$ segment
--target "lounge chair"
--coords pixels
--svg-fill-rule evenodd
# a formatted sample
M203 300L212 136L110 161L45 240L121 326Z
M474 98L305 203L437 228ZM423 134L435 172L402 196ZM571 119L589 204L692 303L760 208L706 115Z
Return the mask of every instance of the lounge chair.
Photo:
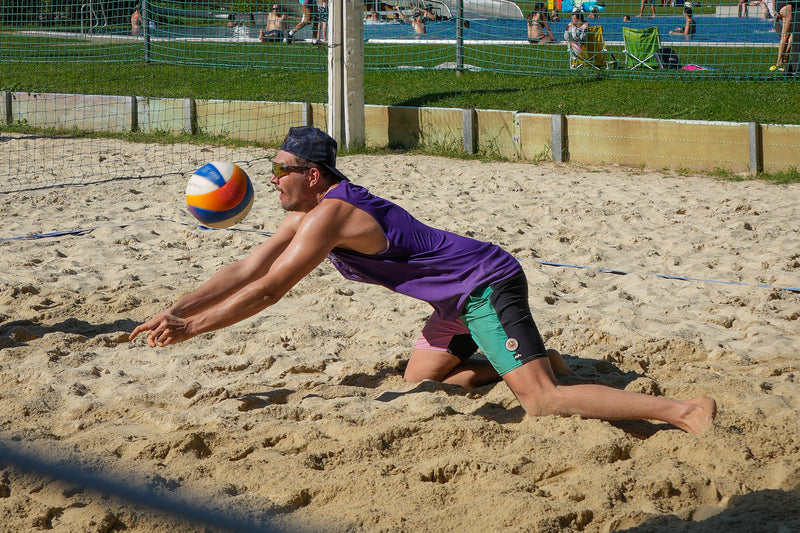
M567 44L571 69L580 69L584 68L598 70L605 69L616 68L616 60L613 55L606 48L603 35L603 26L590 26L587 30L587 36L585 42L574 42L570 39Z
M657 56L658 51L661 46L659 33L657 27L652 27L640 29L627 27L623 27L624 49L626 68L632 70L640 67L652 70L660 69L660 67Z

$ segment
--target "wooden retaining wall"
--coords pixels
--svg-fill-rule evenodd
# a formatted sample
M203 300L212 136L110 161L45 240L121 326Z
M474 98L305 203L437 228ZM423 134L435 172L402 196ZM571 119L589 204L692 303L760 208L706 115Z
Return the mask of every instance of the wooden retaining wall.
M532 114L510 111L366 105L365 109L366 143L372 147L412 148L422 146L454 148L470 153L484 153L519 161L538 161L549 159L590 164L613 164L699 171L722 169L733 172L771 172L800 167L800 126L748 123ZM290 126L313 125L325 129L327 121L327 104L159 98L15 92L3 91L0 95L0 124L20 123L40 128L110 132L139 131L146 132L203 133L278 145Z

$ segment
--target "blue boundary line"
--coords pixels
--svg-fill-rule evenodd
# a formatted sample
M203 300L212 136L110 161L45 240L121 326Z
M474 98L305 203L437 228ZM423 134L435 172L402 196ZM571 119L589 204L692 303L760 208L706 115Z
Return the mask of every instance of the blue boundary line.
M31 234L20 236L8 237L0 238L0 243L4 242L20 240L32 240L65 236L78 236L90 233L95 230L104 227L112 227L123 228L138 225L144 225L140 222L138 223L118 224L100 225L86 228ZM218 230L217 228L213 228L200 224L189 223L161 217L156 217L154 220L158 221L169 222L180 225L198 228L203 230L212 231ZM231 231L253 233L270 236L272 232L257 230L238 228L224 228L225 231Z
M800 293L800 287L787 287L731 281L720 280L653 273L643 273L603 267L595 267L546 261L537 261L540 265L547 266L592 270L619 275L626 275L633 274L672 280L700 282L772 289ZM135 225L140 225L141 223L129 224L111 225L50 232L12 237L0 238L0 243L18 240L30 240L68 236L78 236L87 234L101 227L117 227L122 228ZM184 222L159 217L155 220L174 223L185 226L194 227L204 230L215 231L215 229L203 225ZM272 232L239 228L226 228L222 231L232 231L252 233L268 236L272 235Z
M639 273L632 271L628 271L598 267L593 267L578 265L539 261L539 264L549 266L562 267L593 270L595 269L601 272L622 275L634 274L665 279L684 281L692 281L743 286L756 287L788 291L798 293L800 293L800 288L784 287L765 284L755 284L740 282L679 276L655 273Z

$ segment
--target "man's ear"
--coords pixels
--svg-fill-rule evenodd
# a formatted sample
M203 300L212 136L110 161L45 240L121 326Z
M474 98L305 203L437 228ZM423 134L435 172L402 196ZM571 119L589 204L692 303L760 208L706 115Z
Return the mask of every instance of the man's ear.
M308 174L310 177L309 183L312 187L317 185L322 178L322 175L318 167L313 167L308 170Z

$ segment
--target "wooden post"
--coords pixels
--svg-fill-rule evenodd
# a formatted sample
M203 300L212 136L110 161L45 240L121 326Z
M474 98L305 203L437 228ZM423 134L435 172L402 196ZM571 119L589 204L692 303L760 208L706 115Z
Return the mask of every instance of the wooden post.
M126 112L128 116L127 131L134 132L138 131L138 101L136 95L132 96L126 96Z
M763 171L763 151L762 132L761 125L756 122L750 122L748 127L749 131L749 143L750 165L750 173L755 175Z
M197 109L195 100L192 98L183 98L183 129L184 131L193 135L197 133Z
M2 124L8 125L12 124L13 120L13 92L5 90L0 92L0 111L2 119Z
M473 155L477 152L478 146L478 138L477 111L473 108L464 108L462 116L463 140L463 148L466 153Z
M551 118L552 159L556 162L567 162L569 159L568 145L567 126L566 116L562 114L553 114Z

